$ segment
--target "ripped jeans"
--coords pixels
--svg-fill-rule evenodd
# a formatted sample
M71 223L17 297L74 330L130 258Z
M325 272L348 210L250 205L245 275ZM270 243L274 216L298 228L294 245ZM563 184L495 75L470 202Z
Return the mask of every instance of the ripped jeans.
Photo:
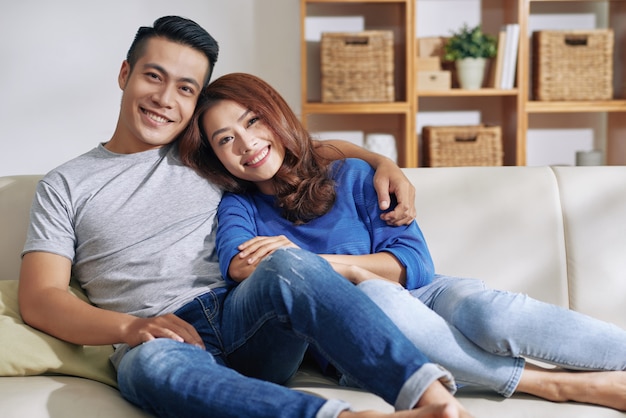
M448 372L433 364L417 349L366 295L334 271L330 265L319 256L300 249L287 248L278 250L261 262L252 275L233 289L216 289L194 299L175 314L195 326L206 346L206 350L168 339L157 339L133 348L123 356L118 369L119 388L124 397L141 408L158 416L229 417L335 417L350 406L340 400L327 400L281 386L296 372L309 344L333 362L338 369L357 384L377 394L400 410L414 407L424 391L433 381L452 379Z
M535 300L525 295L490 289L480 280L437 275L431 284L411 291L381 280L368 280L358 285L394 322L415 345L432 361L441 365L451 372L460 386L477 386L491 389L506 397L511 396L518 385L525 363L524 356L573 370L626 370L626 331L619 327L561 307ZM355 385L348 379L344 379L344 384Z

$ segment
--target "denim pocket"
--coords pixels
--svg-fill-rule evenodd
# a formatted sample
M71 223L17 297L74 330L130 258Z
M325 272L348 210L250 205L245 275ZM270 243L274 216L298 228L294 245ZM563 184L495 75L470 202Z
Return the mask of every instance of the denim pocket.
M221 288L209 291L195 298L176 311L174 314L192 325L196 330L202 339L208 352L215 356L217 360L223 362L224 358L224 350L221 332L219 327L223 304L224 297L227 293L227 289Z

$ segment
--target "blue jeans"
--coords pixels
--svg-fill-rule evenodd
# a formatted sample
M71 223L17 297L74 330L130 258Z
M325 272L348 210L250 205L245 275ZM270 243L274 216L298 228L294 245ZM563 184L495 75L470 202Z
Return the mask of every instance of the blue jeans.
M515 391L525 364L523 356L575 370L626 370L626 331L616 326L567 309L535 300L525 295L489 289L479 280L442 276L437 276L431 284L410 292L388 282L372 279L357 286L378 304L411 341L434 362L440 364L451 372L459 384L486 387L508 397Z
M159 339L137 346L124 355L118 368L118 385L125 399L158 416L181 417L334 417L350 406L339 400L327 400L280 386L295 373L309 344L325 355L339 370L359 385L379 395L398 409L409 409L415 405L426 388L435 380L452 378L448 372L433 364L417 349L367 296L334 271L326 261L311 253L297 249L280 249L264 260L250 277L231 290L221 289L211 291L185 305L176 314L196 327L206 345L206 351L187 344L167 339Z

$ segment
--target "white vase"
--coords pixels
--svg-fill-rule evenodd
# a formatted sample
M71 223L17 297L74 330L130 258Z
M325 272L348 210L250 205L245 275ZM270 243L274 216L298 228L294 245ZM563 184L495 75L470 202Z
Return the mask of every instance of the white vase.
M459 81L460 87L464 89L480 89L483 84L486 65L486 58L465 58L456 61L457 76Z

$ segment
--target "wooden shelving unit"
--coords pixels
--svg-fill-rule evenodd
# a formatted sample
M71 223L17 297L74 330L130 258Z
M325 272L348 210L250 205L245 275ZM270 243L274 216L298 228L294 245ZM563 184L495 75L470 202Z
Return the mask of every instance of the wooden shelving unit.
M414 85L417 71L415 13L420 13L420 0L301 0L301 31L302 121L312 132L324 130L359 130L365 132L387 132L396 136L400 166L415 167L419 165L419 145L416 124L421 112L458 106L460 110L480 110L484 123L501 125L506 165L526 165L527 145L527 130L532 127L532 114L600 113L606 114L606 164L626 164L626 35L626 0L481 0L482 24L484 32L495 34L507 23L520 23L520 40L517 64L515 88L510 90L487 88L476 90L417 91ZM540 3L554 3L559 8L566 3L603 3L608 9L607 25L613 29L615 35L614 64L614 99L606 101L583 101L543 102L532 100L531 93L529 20L534 7ZM395 76L396 98L392 103L324 103L320 102L319 75L312 71L320 66L315 61L319 46L305 40L306 17L311 16L347 16L364 15L366 30L394 30Z

